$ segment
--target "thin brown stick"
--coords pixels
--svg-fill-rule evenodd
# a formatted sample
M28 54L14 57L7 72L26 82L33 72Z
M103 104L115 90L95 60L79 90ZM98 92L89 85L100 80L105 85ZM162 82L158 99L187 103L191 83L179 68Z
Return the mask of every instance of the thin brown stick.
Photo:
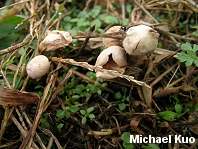
M76 57L80 55L81 51L83 51L87 44L90 38L91 37L86 37L85 41L83 43L80 48L75 55L72 56L72 58ZM95 29L95 25L94 25L90 27L90 29L89 33L92 33Z
M0 56L11 52L16 50L29 43L32 38L29 33L24 40L20 43L13 46L7 48L0 51Z
M24 138L27 134L27 133L21 125L16 118L12 115L11 118L12 120L20 131ZM32 146L36 149L39 149L37 145L33 142Z
M85 38L99 38L97 37L107 38L122 39L124 39L126 36L126 32L121 31L119 32L104 34L99 34L89 33L85 35L77 36L73 36L74 39Z
M125 78L126 79L132 83L134 83L142 87L142 89L145 101L146 100L151 99L152 94L152 90L151 87L144 82L140 81L134 79L134 77L128 75L124 75L118 72L119 71L111 70L104 69L101 67L91 65L86 62L77 62L72 59L64 59L55 57L51 57L50 60L61 63L67 63L73 65L82 67L87 69L91 71L96 70L94 71L98 71L109 74L115 77Z
M157 83L167 74L175 68L178 64L177 62L176 64L171 67L162 74L155 80L149 85L152 87Z
M33 140L33 138L31 138L35 135L37 126L38 126L40 119L44 111L43 111L45 107L44 106L45 101L47 97L49 91L53 80L54 78L54 76L52 75L49 82L46 87L44 91L44 93L41 101L40 101L36 111L36 113L34 121L28 133L24 139L19 149L25 149L27 145L27 144L31 145Z
M66 75L61 81L58 85L55 91L50 100L47 104L44 109L45 112L48 107L56 98L61 91L64 85L65 84L66 84L69 79L70 78L72 74L72 70L70 69L67 73Z
M53 134L50 130L43 128L39 127L40 130L45 134L53 138L58 148L58 149L62 149L62 147L59 142L58 140Z
M146 9L140 4L135 0L134 1L147 15L151 18L153 18L151 19L157 23L159 23Z

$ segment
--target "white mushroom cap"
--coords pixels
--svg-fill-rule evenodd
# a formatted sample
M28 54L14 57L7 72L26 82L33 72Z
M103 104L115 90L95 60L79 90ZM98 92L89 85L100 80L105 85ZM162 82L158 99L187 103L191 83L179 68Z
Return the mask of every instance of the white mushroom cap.
M95 66L99 66L105 69L111 70L115 70L121 73L124 73L125 70L127 65L127 59L126 54L123 48L122 48L118 46L110 46L110 47L102 51L98 57L96 61ZM107 79L112 79L116 77L111 75L112 74L103 73L105 72L96 71L96 76L100 78Z
M44 39L40 44L39 46L39 50L44 51L53 51L60 48L68 46L72 41L72 37L70 33L69 32L56 30L50 31L48 29L47 34L47 35Z
M47 57L43 55L39 55L35 57L27 64L26 69L28 75L33 79L41 78L43 76L48 72L50 67L50 63Z
M140 25L136 26L130 27L126 33L127 33L127 35L124 39L123 42L123 46L126 51L129 55L150 55L154 52L157 47L158 41L159 33L157 33L157 31L148 26L144 25Z
M103 43L105 48L107 48L111 46L122 46L122 42L118 39L110 38L103 38ZM109 28L105 33L105 34L119 32L122 26L113 26Z

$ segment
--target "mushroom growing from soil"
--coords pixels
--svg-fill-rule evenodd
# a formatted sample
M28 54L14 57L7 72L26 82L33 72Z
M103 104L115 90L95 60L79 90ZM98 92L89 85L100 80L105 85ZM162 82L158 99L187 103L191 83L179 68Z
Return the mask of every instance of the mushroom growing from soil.
M127 35L124 39L123 42L123 46L126 51L129 55L137 55L148 56L152 54L155 50L157 48L159 33L157 33L157 31L148 26L144 25L137 25L139 26L134 26L129 28L126 33L127 33Z
M123 74L125 71L127 64L127 60L126 53L122 47L118 46L110 46L110 47L102 51L98 57L96 61L95 66L97 66L101 67L105 69L111 70L115 70ZM112 79L116 77L114 76L100 71L96 71L96 76L100 78L107 79Z
M43 76L48 72L50 67L50 63L47 57L43 55L39 55L35 57L27 64L26 69L28 75L33 79L41 78Z
M103 38L103 43L105 48L107 48L111 46L122 46L122 41L119 40L121 39L107 38ZM105 34L119 32L122 27L123 26L113 26L109 28L105 33Z
M41 51L53 51L60 48L68 46L72 41L72 37L70 33L69 32L56 30L50 31L48 29L47 34L47 35L41 43L40 42L39 49Z

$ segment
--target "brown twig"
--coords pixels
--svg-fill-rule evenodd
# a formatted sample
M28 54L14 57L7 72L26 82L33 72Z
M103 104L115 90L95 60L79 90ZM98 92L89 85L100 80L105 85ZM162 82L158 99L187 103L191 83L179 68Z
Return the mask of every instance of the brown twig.
M75 57L79 56L81 52L82 51L83 51L87 44L90 38L91 37L86 37L86 39L85 40L76 54L72 56L72 58ZM95 29L95 25L94 25L90 27L90 30L88 34L93 32Z
M124 39L126 37L126 33L124 32L114 32L116 33L103 34L99 34L89 33L85 35L77 36L73 36L74 39L85 38L99 38L97 37L107 38L122 39Z
M59 142L58 140L50 130L40 127L38 128L45 134L52 137L54 140L56 144L58 149L62 149L62 147Z
M64 59L55 57L51 57L50 60L61 63L67 63L73 65L82 67L87 69L91 71L96 70L94 71L98 71L109 74L115 77L118 77L123 78L142 87L142 91L145 101L148 105L150 107L152 103L147 101L152 101L151 96L152 98L152 88L144 82L140 81L134 79L134 77L126 75L124 75L120 73L119 72L114 70L110 70L104 69L100 67L91 65L86 62L79 62L75 61L72 59Z
M28 133L24 139L19 149L23 149L26 148L26 147L28 143L30 148L31 145L33 140L32 136L33 137L36 132L36 129L38 125L43 112L44 112L45 100L47 99L48 93L49 91L54 78L54 76L52 75L49 82L46 87L44 91L44 93L42 99L39 103L37 108L34 121Z
M66 75L61 81L57 87L56 90L52 96L50 100L47 104L44 109L45 112L46 110L50 104L54 101L54 98L55 100L57 96L61 91L64 85L65 84L66 84L69 79L70 78L72 74L72 70L69 70Z
M23 46L29 43L32 38L29 33L24 40L20 43L13 46L7 48L0 51L0 56L11 52L17 50Z

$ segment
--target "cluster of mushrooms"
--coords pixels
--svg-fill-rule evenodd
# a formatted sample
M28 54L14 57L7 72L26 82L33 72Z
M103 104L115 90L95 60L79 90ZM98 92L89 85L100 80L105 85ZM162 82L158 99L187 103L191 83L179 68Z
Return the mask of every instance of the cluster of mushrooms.
M127 58L135 58L135 59L147 56L150 56L155 50L157 48L159 33L155 30L148 26L144 25L137 25L139 26L134 26L129 28L126 32L126 37L121 41L117 39L109 38L104 38L103 41L104 45L106 49L103 50L98 57L95 65L109 70L115 70L121 73L122 74L124 73L128 63ZM100 78L107 79L112 79L116 77L112 75L98 71L96 71L96 76ZM119 32L121 27L122 26L114 26L110 28L105 32L108 33Z
M44 39L39 45L39 50L42 51L53 51L60 48L68 46L72 41L72 37L70 33L69 32L56 30L50 31L49 30L46 32L46 36ZM27 64L26 69L27 73L32 79L36 79L40 78L45 75L49 71L50 67L50 62L48 58L46 56L42 55L37 55L39 56L36 56Z
M128 64L127 55L135 57L148 56L152 54L155 50L157 46L158 42L159 33L151 27L144 25L134 26L129 28L126 32L126 36L123 40L111 38L104 38L103 43L105 48L100 54L97 58L95 65L101 68L118 71L119 73L123 74ZM62 31L55 30L53 31L48 31L46 36L43 41L39 45L39 51L51 51L68 46L72 42L72 38L70 32ZM31 60L27 65L26 69L29 76L33 79L41 78L43 76L48 72L50 67L50 63L47 57L43 55L38 55ZM100 71L96 71L96 77L105 79L111 79L115 78L115 76ZM105 34L119 32L122 26L113 26L106 31Z

